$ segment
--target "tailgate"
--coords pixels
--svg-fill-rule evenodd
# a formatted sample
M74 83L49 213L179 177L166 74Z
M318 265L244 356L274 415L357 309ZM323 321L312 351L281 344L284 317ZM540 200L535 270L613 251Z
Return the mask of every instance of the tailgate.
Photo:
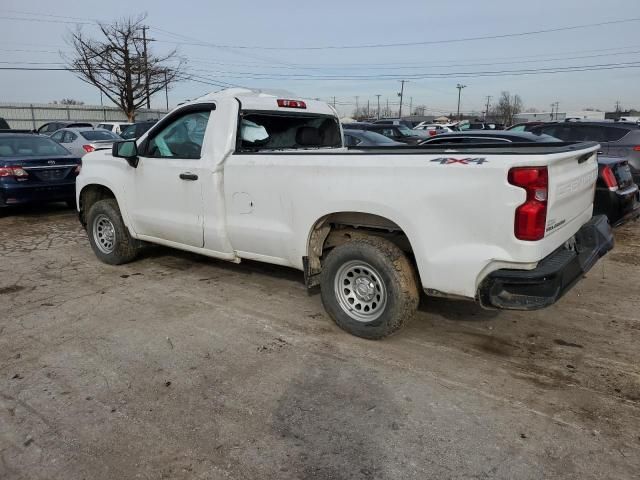
M583 149L578 152L572 152L561 155L555 156L548 165L549 181L548 206L546 224L546 236L560 230L582 214L588 209L592 209L598 169L597 160L597 147L587 149Z

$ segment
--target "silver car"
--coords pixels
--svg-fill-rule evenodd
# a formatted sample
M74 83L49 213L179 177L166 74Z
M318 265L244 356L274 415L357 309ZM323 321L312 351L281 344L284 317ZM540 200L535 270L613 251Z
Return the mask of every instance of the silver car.
M98 149L110 149L115 141L123 140L120 136L108 130L95 128L63 128L50 135L52 139L60 144L73 154L81 157L87 153L91 152Z

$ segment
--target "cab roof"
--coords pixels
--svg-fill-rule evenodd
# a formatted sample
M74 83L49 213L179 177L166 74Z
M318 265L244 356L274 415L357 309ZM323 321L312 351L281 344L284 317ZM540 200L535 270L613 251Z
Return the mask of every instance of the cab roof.
M241 88L231 88L207 94L191 102L192 104L223 101L227 99L235 99L239 101L242 110L261 111L289 112L294 113L322 114L326 115L337 116L337 112L326 102L289 95L278 96L257 91ZM278 106L278 99L292 100L304 102L306 108L293 108Z

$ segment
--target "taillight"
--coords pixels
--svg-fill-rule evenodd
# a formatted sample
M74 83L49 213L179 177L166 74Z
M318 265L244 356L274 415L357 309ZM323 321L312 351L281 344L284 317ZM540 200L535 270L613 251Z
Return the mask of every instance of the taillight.
M0 177L15 177L18 179L26 179L28 176L28 172L23 169L22 167L18 166L9 166L7 167L0 167Z
M95 151L95 147L94 147L91 145L83 145L82 147L85 152L89 153Z
M293 108L306 109L306 103L302 101L298 100L282 99L277 99L277 103L278 107Z
M636 146L634 146L633 149L635 151L640 151L640 145Z
M618 184L613 171L610 166L606 165L601 169L601 175L606 187L611 191L618 191Z
M515 237L521 240L533 241L542 239L545 233L548 193L548 173L546 167L517 167L510 170L508 176L508 180L510 184L523 188L526 192L526 201L516 209L514 228Z

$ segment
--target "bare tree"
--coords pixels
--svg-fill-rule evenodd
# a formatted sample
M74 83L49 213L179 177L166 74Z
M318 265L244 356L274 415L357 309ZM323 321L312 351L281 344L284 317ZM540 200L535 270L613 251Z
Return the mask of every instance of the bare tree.
M162 56L152 55L144 41L145 28L143 22L147 16L143 15L136 18L124 18L111 24L97 23L103 38L97 40L90 38L79 28L71 34L68 42L73 49L72 56L64 56L70 69L83 81L95 86L125 113L130 121L134 121L136 110L141 107L149 96L168 87L179 79L185 63L177 54L176 49ZM178 63L171 66L166 62L178 59Z
M523 107L523 103L521 98L518 94L512 95L507 91L502 91L497 103L492 110L491 115L497 120L507 125L512 125L513 123L514 115L521 112Z

